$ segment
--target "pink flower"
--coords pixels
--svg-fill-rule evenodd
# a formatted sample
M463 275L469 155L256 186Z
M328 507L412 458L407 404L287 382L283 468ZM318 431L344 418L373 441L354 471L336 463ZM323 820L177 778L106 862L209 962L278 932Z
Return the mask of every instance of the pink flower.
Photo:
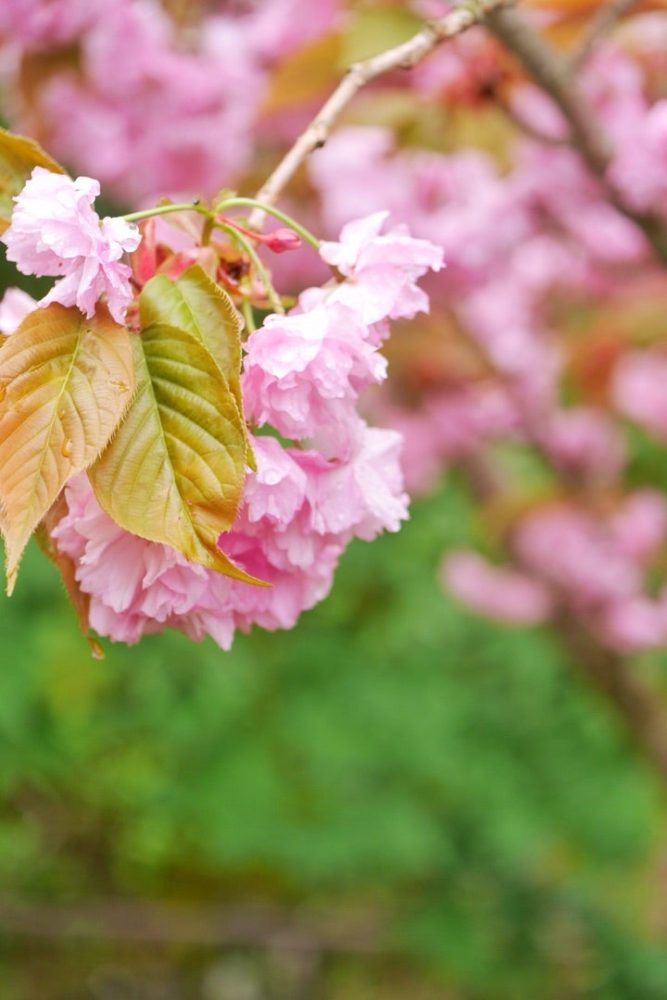
M358 312L365 324L373 324L385 319L410 318L420 311L427 312L429 307L427 294L417 286L416 281L430 270L439 271L443 266L443 250L428 241L411 237L405 225L396 226L383 235L381 233L389 213L382 211L343 226L339 243L327 242L321 243L320 254L325 261L336 268L350 280L337 285L330 294L330 300L343 303Z
M633 205L640 210L659 205L664 208L667 202L667 181L665 177L667 169L667 101L661 99L646 114L635 117L633 124L633 134L621 145L609 171L611 180L621 190Z
M552 610L552 601L549 591L544 585L527 575L507 567L495 566L476 553L464 550L450 553L443 562L441 572L443 584L474 611L491 618L517 625L527 625L542 622L548 618Z
M370 427L358 418L355 433L353 452L347 460L320 464L312 473L308 494L312 510L312 523L314 530L320 534L342 535L346 541L355 536L368 541L384 530L396 532L407 517L409 498L403 491L403 481L400 463L401 435L395 431Z
M614 479L622 469L626 457L624 444L619 430L604 413L585 407L576 407L566 410L556 411L548 417L547 425L540 435L543 446L554 465L569 474L603 480Z
M352 310L335 303L326 303L305 312L269 316L262 327L247 340L243 382L246 411L250 419L260 424L269 423L288 438L300 439L316 437L331 450L344 451L349 435L348 428L353 417L359 392L368 385L385 377L386 361L367 340L367 331Z
M372 539L381 529L396 530L405 510L395 433L360 428L359 446L351 468L340 462L328 462L317 452L286 449L273 437L257 437L252 442L259 470L249 475L242 508L232 531L220 537L219 547L248 571L273 584L268 588L259 588L230 579L186 561L175 549L138 538L117 526L100 508L84 475L69 481L65 493L69 510L52 534L59 549L74 561L76 578L83 592L90 595L90 625L103 636L129 643L166 627L178 628L197 641L210 634L222 648L230 648L236 628L246 632L255 624L267 629L292 628L303 611L324 598L330 589L338 559L352 535ZM342 500L347 515L340 519L331 505ZM339 486L346 491L341 499Z
M564 599L577 611L583 613L594 611L612 602L635 596L641 590L642 576L635 562L627 557L617 546L613 537L605 525L584 511L562 504L539 509L526 516L516 530L515 547L523 566L533 574L552 584Z
M622 414L641 425L661 439L667 438L667 356L654 351L632 351L622 356L614 371L612 383L612 394L615 405Z
M627 600L612 603L600 617L595 629L604 643L626 655L633 654L663 646L667 643L667 608L663 602L659 602L642 595L638 595Z
M29 294L18 288L9 288L0 302L0 334L7 336L13 333L27 316L38 307L37 303Z
M81 34L98 17L104 0L4 0L0 7L0 40L7 38L29 47L48 48L69 43Z
M629 558L641 564L649 560L667 540L667 500L662 493L651 489L642 489L634 492L625 497L622 505L610 519L610 529L616 545L621 552Z
M20 194L16 198L10 226L1 237L7 248L7 258L15 263L22 273L61 278L39 304L59 302L67 306L75 305L88 317L93 315L97 301L105 294L112 316L121 324L132 297L129 266L121 262L122 253L135 250L140 241L139 229L120 218L106 218L101 221L92 206L100 190L98 181L81 176L77 181L37 166Z

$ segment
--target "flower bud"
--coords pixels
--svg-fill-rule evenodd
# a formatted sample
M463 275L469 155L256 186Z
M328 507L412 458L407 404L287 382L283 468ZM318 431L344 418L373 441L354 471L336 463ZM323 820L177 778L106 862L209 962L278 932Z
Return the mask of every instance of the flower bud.
M298 249L303 242L296 232L286 227L282 227L277 229L261 238L261 243L274 252L281 253Z

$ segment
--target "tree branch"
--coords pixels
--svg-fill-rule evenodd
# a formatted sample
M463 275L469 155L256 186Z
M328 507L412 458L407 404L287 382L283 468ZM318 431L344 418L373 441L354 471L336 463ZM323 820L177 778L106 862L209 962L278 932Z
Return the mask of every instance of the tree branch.
M642 230L656 257L663 264L667 264L667 230L662 219L653 213L635 211L625 200L622 194L611 185L606 176L613 150L576 82L569 64L521 17L511 10L499 8L488 12L485 21L488 28L521 63L539 86L550 96L570 125L572 142L591 172L600 180L611 204Z
M158 945L194 945L218 947L255 947L304 953L373 955L386 951L384 924L373 914L300 912L275 906L240 906L190 905L128 899L89 900L76 903L29 903L0 898L0 929L3 933L52 940L112 940L130 942L149 942Z
M660 694L645 682L639 667L617 653L602 646L565 607L565 602L561 600L561 607L552 623L558 639L568 654L573 667L590 685L604 696L622 722L631 740L654 770L667 789L667 709ZM459 464L473 496L484 503L492 503L507 491L506 478L496 464L486 456L478 454L468 457ZM519 569L524 568L511 550L510 555Z
M612 704L624 723L635 744L654 768L663 783L667 783L667 714L662 698L647 685L643 678L639 667L627 662L622 656L602 647L569 616L564 615L555 623L559 638L570 655L572 663L582 676Z
M569 65L574 71L582 67L600 39L636 4L638 0L612 0L612 2L602 6L591 20L583 33L578 45L570 56Z
M429 23L409 40L369 59L352 65L344 78L306 129L295 142L258 192L257 200L269 205L273 204L310 153L324 145L337 119L356 94L369 82L392 70L411 68L443 42L461 33L483 20L493 11L507 5L510 0L473 0L439 19ZM257 208L250 216L251 228L261 228L266 214Z

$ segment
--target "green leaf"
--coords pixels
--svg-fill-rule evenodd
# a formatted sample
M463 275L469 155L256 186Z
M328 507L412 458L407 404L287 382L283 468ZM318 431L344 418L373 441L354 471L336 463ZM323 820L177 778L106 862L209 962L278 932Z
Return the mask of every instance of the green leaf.
M186 330L164 324L152 324L133 340L138 389L126 416L115 437L88 473L99 503L118 525L143 538L172 546L190 560L249 583L262 583L235 566L217 547L218 536L233 527L242 493L245 467L245 431L236 402L220 369L203 343Z
M203 344L218 364L236 402L241 418L244 416L240 381L241 361L241 333L243 322L229 295L214 282L199 265L193 265L174 281L162 274L156 275L145 284L140 297L140 310L142 325L146 327L152 324L166 324L189 332ZM252 452L248 442L246 459L251 468L255 468Z
M65 173L64 169L44 151L36 141L20 135L16 135L0 127L0 234L9 226L14 205L13 198L21 191L35 166L40 166L55 173Z
M30 314L15 333L4 341L0 349L0 505L4 511L0 523L5 538L8 590L11 594L22 553L30 536L55 501L69 477L87 468L100 454L116 428L131 397L134 380L130 332L115 323L102 305L92 319L87 319L76 309L55 304Z

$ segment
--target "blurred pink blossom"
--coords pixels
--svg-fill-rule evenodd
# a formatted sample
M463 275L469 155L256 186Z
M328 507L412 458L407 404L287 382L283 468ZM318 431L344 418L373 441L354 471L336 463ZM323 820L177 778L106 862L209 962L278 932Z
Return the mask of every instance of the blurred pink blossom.
M667 439L667 356L656 351L629 351L622 356L614 370L612 382L612 397L615 405L621 414L638 423L661 439Z
M546 426L540 432L540 441L549 458L558 469L572 475L584 477L600 481L613 480L619 475L625 463L626 451L620 430L604 412L584 407L575 407L570 409L556 411L547 418Z
M490 618L516 625L529 625L547 620L552 610L552 601L547 587L529 576L507 567L493 565L474 551L463 550L449 553L443 561L441 572L443 585L475 611Z

